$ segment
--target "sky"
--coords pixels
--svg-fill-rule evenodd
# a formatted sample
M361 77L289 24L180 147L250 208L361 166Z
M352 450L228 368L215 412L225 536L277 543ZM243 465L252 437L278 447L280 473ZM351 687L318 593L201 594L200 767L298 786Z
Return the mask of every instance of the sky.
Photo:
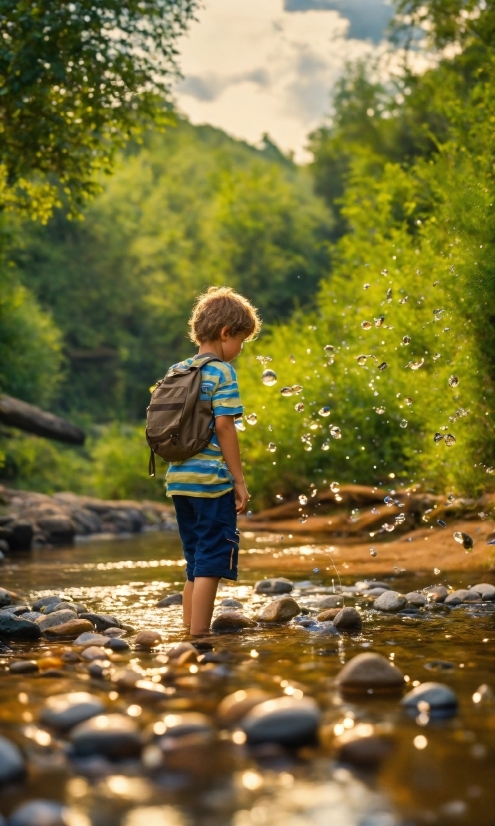
M183 76L175 91L178 106L195 124L208 123L221 128L233 136L257 145L265 132L286 152L293 152L296 160L305 162L309 157L306 148L308 134L323 122L330 110L331 90L347 62L379 50L385 27L391 15L391 7L386 0L205 0L197 20L179 43L180 63Z

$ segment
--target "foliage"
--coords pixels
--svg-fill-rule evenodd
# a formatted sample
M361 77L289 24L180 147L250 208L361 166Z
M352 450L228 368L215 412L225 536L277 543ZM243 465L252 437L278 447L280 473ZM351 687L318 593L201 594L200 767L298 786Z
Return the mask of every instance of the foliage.
M110 171L115 150L123 146L143 122L164 121L170 78L176 75L176 43L198 5L196 0L77 0L69 3L63 0L0 0L0 170L0 203L5 207L26 210L45 221L59 199L57 181L61 182L66 197L76 204L95 191L95 171Z

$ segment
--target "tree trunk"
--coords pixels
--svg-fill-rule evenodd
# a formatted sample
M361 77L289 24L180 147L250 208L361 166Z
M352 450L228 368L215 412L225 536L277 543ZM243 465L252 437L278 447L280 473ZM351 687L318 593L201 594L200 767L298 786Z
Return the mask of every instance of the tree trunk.
M44 411L37 407L15 398L5 395L0 395L0 422L43 437L75 445L82 445L85 440L85 434L82 429L59 417Z

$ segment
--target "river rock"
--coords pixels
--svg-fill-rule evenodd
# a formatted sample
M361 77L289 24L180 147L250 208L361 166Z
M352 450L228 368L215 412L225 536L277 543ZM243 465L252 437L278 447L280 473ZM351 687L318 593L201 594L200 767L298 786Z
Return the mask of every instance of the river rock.
M72 520L67 516L63 514L54 514L40 517L37 518L37 525L48 538L51 543L56 544L60 544L71 543L76 533L76 529Z
M343 605L343 595L333 594L326 596L320 597L311 601L310 606L316 609L321 612L324 610L334 608L341 608Z
M17 745L5 737L0 735L0 784L14 781L23 777L25 773L25 766L24 759L20 750Z
M427 601L426 597L422 594L412 591L404 595L406 599L409 604L418 607L422 607L426 605Z
M254 707L272 698L269 694L260 689L254 688L249 688L245 690L239 690L223 698L217 709L217 717L220 725L228 728L236 725Z
M339 614L342 609L338 607L335 608L327 609L318 614L316 618L319 622L332 621Z
M68 610L72 611L73 613L77 613L77 608L73 603L63 602L57 603L51 603L43 608L43 615L48 615L57 611Z
M76 756L85 757L95 755L101 755L113 760L117 760L140 755L143 743L140 731L135 721L125 715L116 713L112 714L95 716L75 727L72 731L70 737Z
M14 615L5 613L0 613L0 635L8 639L21 640L34 640L41 637L41 630L36 623Z
M398 689L404 685L404 677L401 671L381 655L369 651L358 655L347 662L341 670L337 677L336 682L339 687L345 691L367 692L371 690L387 690Z
M442 585L438 585L434 586L430 586L424 589L424 593L426 594L428 602L439 603L444 601L448 595L448 591L446 587Z
M214 733L214 728L209 718L205 715L200 713L190 712L179 714L172 714L168 713L153 723L153 733L159 736L161 742L165 738L178 738L191 735L208 735L211 737Z
M32 604L32 609L35 611L39 611L48 605L55 603L59 603L63 601L61 595L52 594L40 598Z
M104 646L108 643L110 638L106 636L93 633L94 632L83 632L80 636L75 639L73 644L79 646L88 646L92 645L97 646Z
M9 591L5 589L0 587L0 607L9 606L11 605L12 601L11 595Z
M248 744L275 743L284 746L295 747L315 742L321 714L316 702L310 698L296 699L292 697L280 697L254 706L240 722L240 727L246 735Z
M44 636L51 638L77 638L82 633L92 631L92 625L88 620L74 619L64 623L48 628L44 631Z
M69 822L66 818L67 808L57 802L39 799L40 800L32 800L18 807L9 818L8 822L8 826L66 826Z
M121 623L114 616L103 614L97 614L90 612L81 612L80 618L89 620L91 622L98 632L105 632L107 628L116 627L121 627Z
M33 622L44 615L39 612L33 611L29 611L22 615L24 619L25 619L29 620Z
M110 638L113 637L121 637L125 636L126 632L123 628L116 628L110 627L105 630L105 632L104 636L106 636Z
M453 606L465 603L481 602L480 594L476 591L465 589L459 589L452 592L445 598L445 605Z
M7 541L3 539L0 539L0 551L2 555L9 552L9 546Z
M55 611L46 615L44 614L35 622L43 633L52 626L59 626L63 624L75 620L75 613L69 609L65 609L60 611Z
M399 611L407 605L407 601L406 597L399 593L394 591L386 591L374 601L373 606L376 610L389 613L395 613Z
M5 537L9 545L10 550L29 550L34 532L31 523L25 520L17 519L8 524L9 536Z
M151 649L155 647L161 643L162 639L161 635L158 631L152 630L143 630L138 633L136 637L135 644L143 648Z
M337 754L339 762L346 763L361 769L368 770L373 770L378 768L381 762L389 756L394 751L394 744L392 739L388 736L373 733L365 736L359 736L359 724L357 730L348 732L341 739L342 743L339 748Z
M293 583L289 580L280 576L279 578L275 578L267 579L256 582L254 587L255 593L262 594L275 594L290 593L293 589Z
M87 720L104 712L104 704L98 697L86 692L74 692L65 694L61 694L50 697L46 700L40 712L40 720L42 724L64 731L82 723Z
M114 637L116 638L110 638L105 645L105 647L110 649L111 651L120 653L125 652L130 650L130 645L124 640L120 638Z
M355 587L360 591L364 591L369 590L375 588L380 588L384 590L391 590L391 586L387 583L381 581L373 580L366 580L364 581L359 581L355 583Z
M243 604L238 600L231 598L226 598L221 601L221 605L222 609L243 609Z
M339 632L335 625L333 621L326 621L316 626L315 630L318 635L325 636L340 636Z
M163 598L157 603L156 607L159 608L167 607L171 605L182 605L183 598L182 597L182 592L176 592L178 593L173 593Z
M300 613L300 609L296 601L291 596L284 596L270 603L263 608L258 615L258 621L266 623L283 623L289 621Z
M239 611L235 611L227 610L216 616L212 623L212 630L216 632L221 631L234 631L241 630L245 628L251 628L256 626L256 622L247 617Z
M472 586L471 591L475 591L479 593L484 601L491 601L495 600L495 586L491 584L487 583L480 583Z
M450 687L440 683L432 682L426 682L414 688L405 695L401 702L401 704L406 711L416 712L427 711L430 715L443 716L452 716L457 712L458 704L457 697Z
M344 607L336 616L333 621L336 628L340 631L360 631L362 628L362 618L360 613L353 607Z
M106 660L108 659L107 655L105 651L102 647L96 646L89 646L82 651L80 655L83 660L90 662L97 660Z
M375 587L367 590L363 593L363 597L370 600L375 599L379 597L391 589L386 589L379 587Z
M10 673L17 674L35 673L39 671L39 666L35 661L31 660L14 660L9 663L8 669Z

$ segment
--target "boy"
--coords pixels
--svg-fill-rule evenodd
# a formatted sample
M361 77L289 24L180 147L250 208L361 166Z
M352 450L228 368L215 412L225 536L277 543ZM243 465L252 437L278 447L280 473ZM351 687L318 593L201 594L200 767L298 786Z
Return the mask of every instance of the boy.
M197 356L180 363L190 365L199 355L214 354L219 358L202 367L201 400L211 399L213 414L212 438L205 449L188 460L170 463L167 473L167 492L173 499L186 562L187 581L183 593L183 621L193 637L209 633L215 598L220 577L236 580L239 548L235 516L245 510L249 496L244 480L235 421L243 412L235 372L230 363L241 352L244 341L252 339L259 331L261 322L256 310L248 300L231 289L212 287L198 298L189 321L190 339L200 347Z

